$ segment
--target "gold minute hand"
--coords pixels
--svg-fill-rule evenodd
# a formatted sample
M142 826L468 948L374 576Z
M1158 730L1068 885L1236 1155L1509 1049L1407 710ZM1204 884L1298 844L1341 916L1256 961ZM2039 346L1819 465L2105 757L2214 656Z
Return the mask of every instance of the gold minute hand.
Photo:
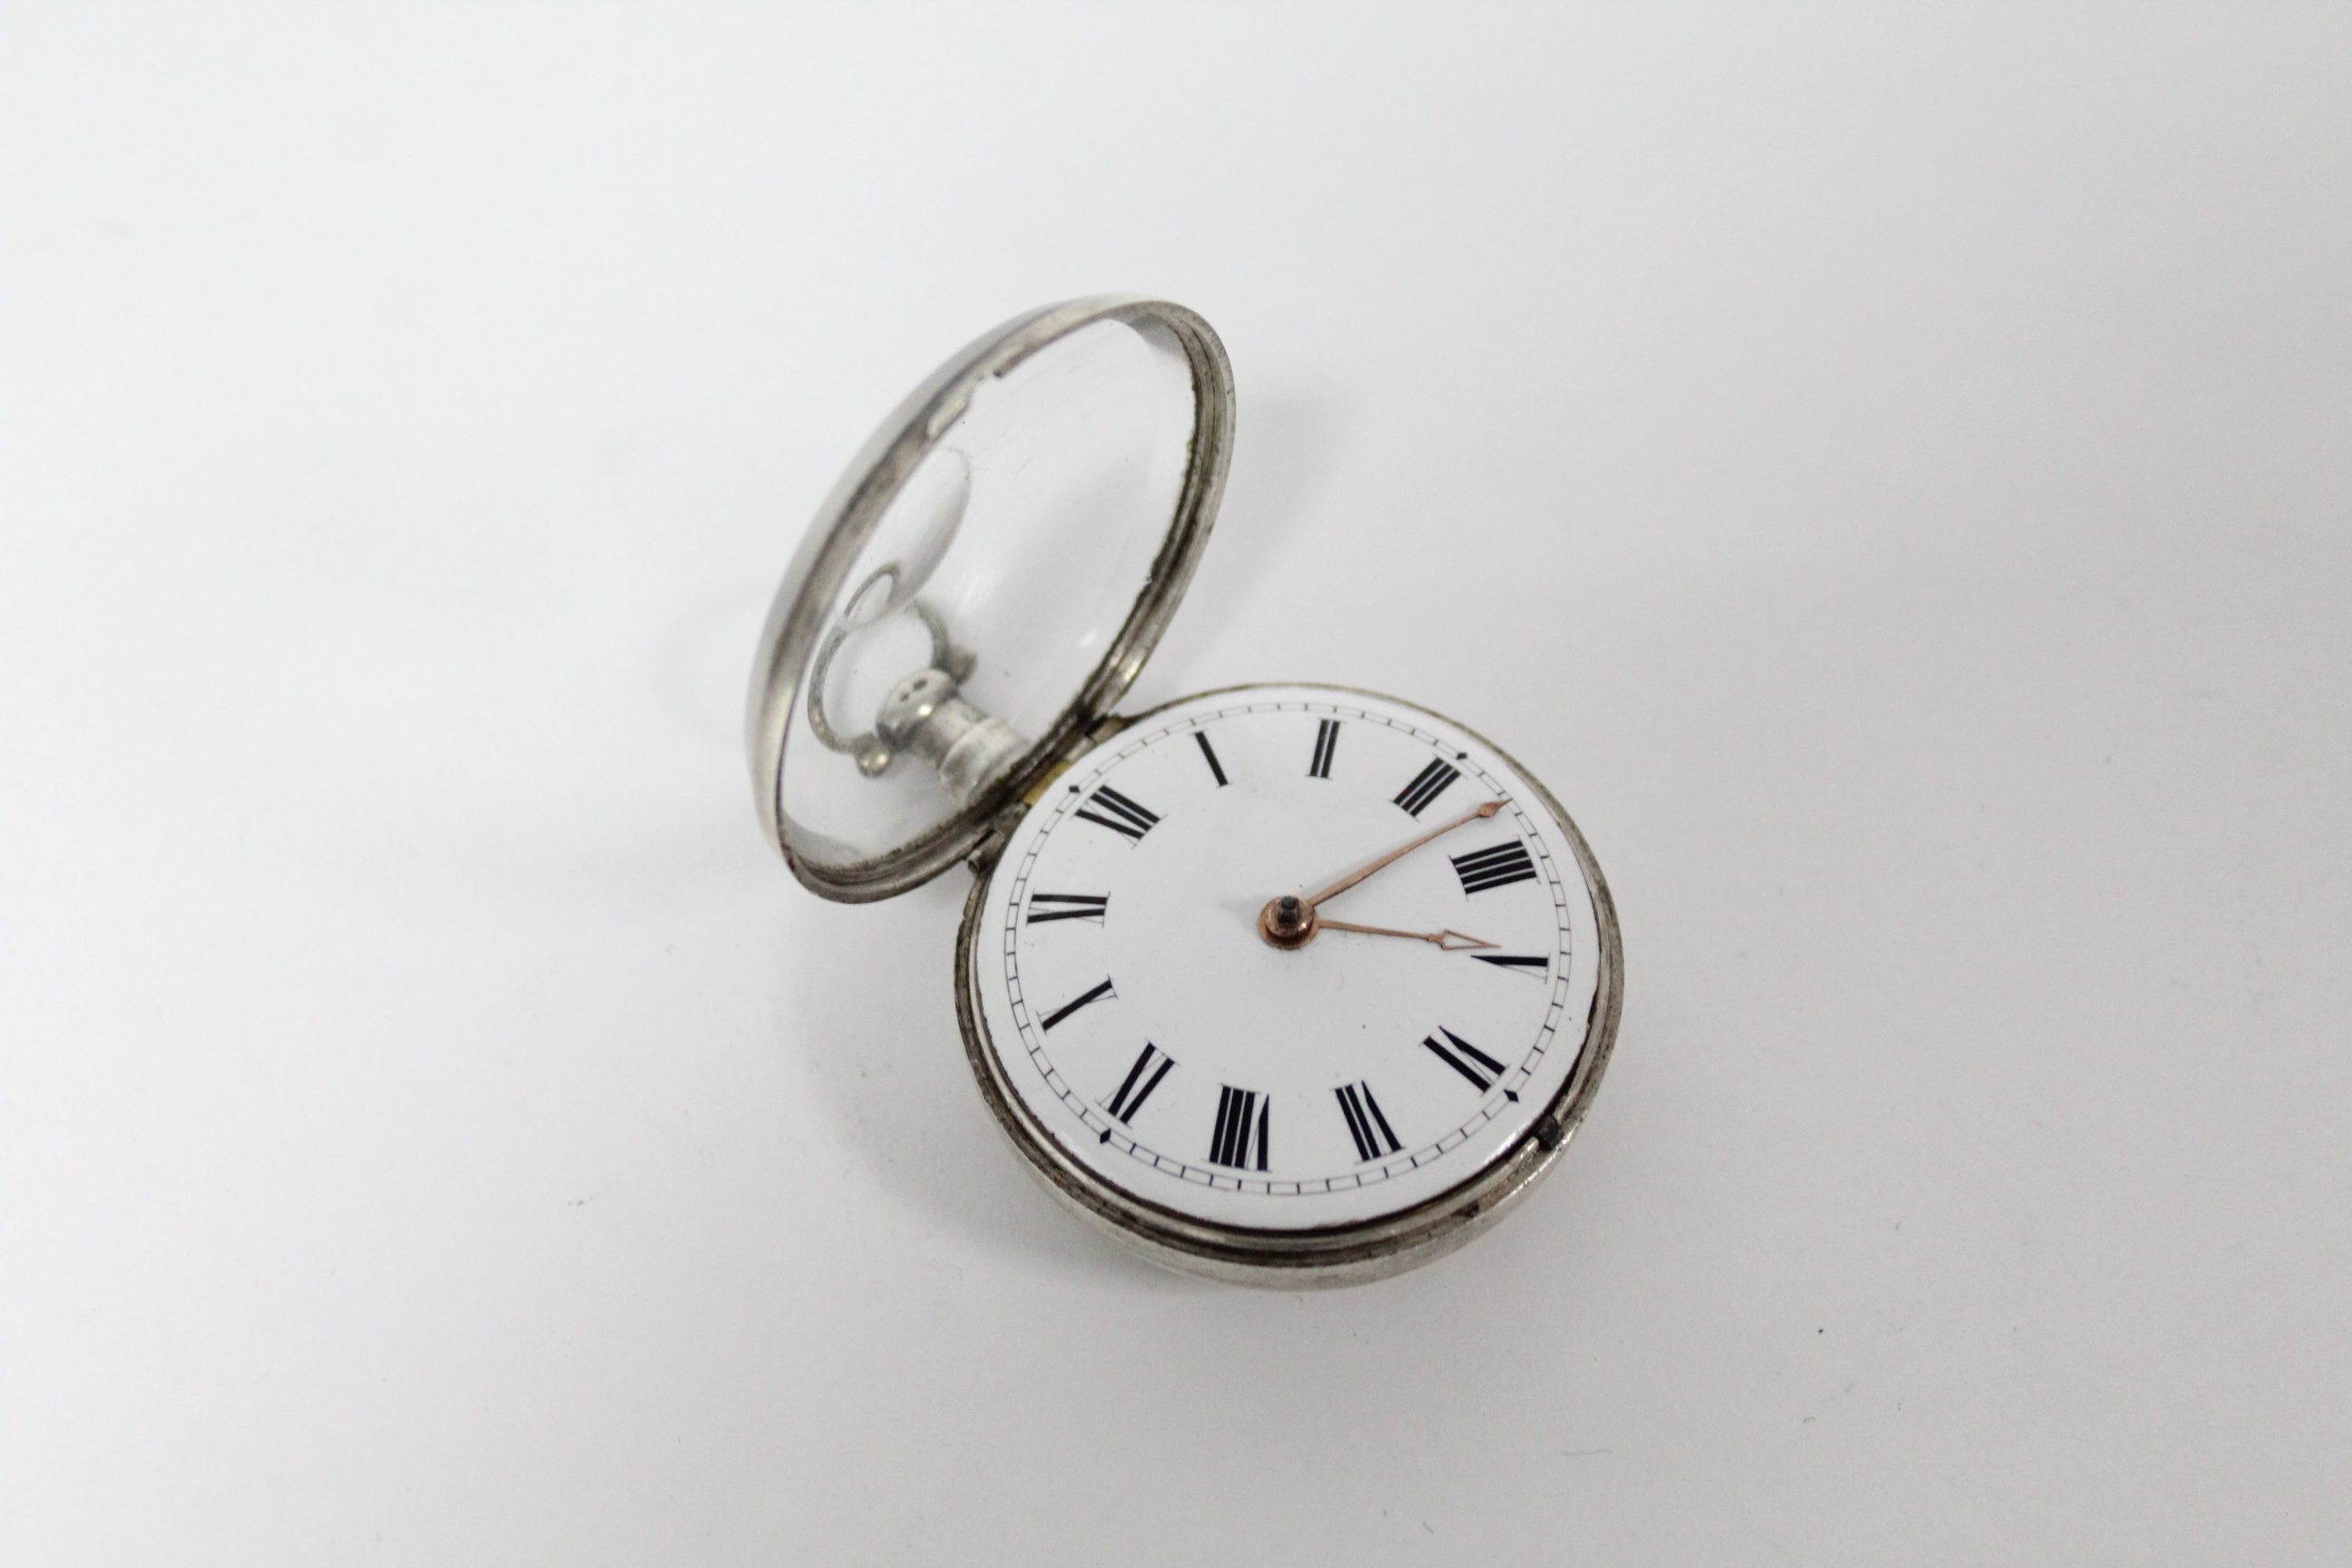
M1329 886L1302 900L1310 913L1321 903L1351 888L1417 847L1472 821L1491 818L1507 804L1501 799L1484 804L1393 849L1343 877Z
M1391 936L1428 942L1446 952L1492 948L1496 945L1448 929L1435 932L1414 932L1334 921L1318 917L1316 924L1319 929Z

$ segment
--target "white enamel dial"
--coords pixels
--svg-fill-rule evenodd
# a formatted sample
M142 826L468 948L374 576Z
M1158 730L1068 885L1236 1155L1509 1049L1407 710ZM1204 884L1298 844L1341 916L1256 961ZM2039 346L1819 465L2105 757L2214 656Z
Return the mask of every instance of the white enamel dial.
M1465 1187L1522 1144L1575 1076L1600 986L1601 915L1569 830L1539 787L1479 739L1422 710L1365 694L1312 687L1263 687L1195 697L1147 715L1077 760L1026 813L990 874L969 943L969 982L992 1076L1082 1181L1193 1223L1257 1231L1305 1231L1380 1221ZM1283 895L1310 900L1320 926L1301 946L1276 946L1260 918ZM1435 834L1340 892L1322 890L1404 844Z

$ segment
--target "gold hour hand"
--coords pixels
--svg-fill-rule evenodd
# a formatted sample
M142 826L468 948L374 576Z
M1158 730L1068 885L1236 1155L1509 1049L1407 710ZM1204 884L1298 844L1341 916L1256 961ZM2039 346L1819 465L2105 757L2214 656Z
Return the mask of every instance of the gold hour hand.
M1318 916L1316 923L1320 929L1398 937L1428 942L1445 951L1459 951L1493 948L1496 945L1448 929L1434 932L1415 932L1335 921Z

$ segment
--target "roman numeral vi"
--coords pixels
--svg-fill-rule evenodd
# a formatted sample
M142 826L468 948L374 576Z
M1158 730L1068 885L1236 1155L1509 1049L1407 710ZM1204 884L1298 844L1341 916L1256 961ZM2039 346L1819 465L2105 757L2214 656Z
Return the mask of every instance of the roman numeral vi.
M1130 1124L1134 1116L1175 1064L1148 1042L1116 1093L1103 1108L1113 1120ZM1098 1140L1107 1143L1111 1134L1107 1128Z

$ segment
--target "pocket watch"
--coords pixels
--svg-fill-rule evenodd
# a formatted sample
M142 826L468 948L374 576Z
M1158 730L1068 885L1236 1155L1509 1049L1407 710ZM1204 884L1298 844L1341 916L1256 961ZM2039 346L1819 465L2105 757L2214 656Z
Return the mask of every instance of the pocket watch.
M750 693L747 742L761 822L798 879L823 897L856 902L896 896L963 862L974 875L954 954L958 1022L982 1098L1025 1165L1075 1214L1162 1264L1234 1281L1288 1288L1370 1280L1428 1261L1491 1225L1551 1167L1596 1093L1620 1018L1622 952L1611 899L1591 848L1549 792L1505 752L1454 721L1400 700L1334 686L1271 683L1204 692L1132 716L1113 711L1169 621L1208 540L1231 454L1235 399L1226 352L1202 317L1167 301L1106 296L1045 307L1007 321L946 362L887 418L826 500L783 580L762 634Z

